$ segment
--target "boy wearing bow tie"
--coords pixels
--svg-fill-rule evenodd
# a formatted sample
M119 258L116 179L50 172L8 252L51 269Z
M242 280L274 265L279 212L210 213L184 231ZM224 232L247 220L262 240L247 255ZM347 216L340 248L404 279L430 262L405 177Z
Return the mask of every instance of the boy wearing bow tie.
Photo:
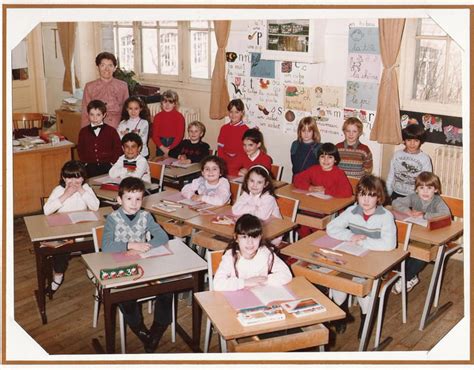
M102 122L106 115L106 107L105 103L99 100L91 100L87 106L87 110L90 124L82 128L79 133L78 144L77 148L80 161L86 166L86 171L89 178L107 173L123 152L119 136L116 129Z
M141 137L136 133L128 133L123 136L121 142L124 155L119 157L117 161L109 171L109 176L113 178L118 178L122 179L128 177L136 177L141 179L145 182L151 183L151 179L148 162L140 153L143 145Z

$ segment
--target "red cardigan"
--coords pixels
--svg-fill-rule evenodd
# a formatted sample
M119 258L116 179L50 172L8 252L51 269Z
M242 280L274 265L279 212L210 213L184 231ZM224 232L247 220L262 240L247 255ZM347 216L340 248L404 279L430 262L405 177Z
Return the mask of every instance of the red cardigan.
M250 167L257 165L261 165L265 167L269 172L271 171L272 159L271 157L262 151L260 151L259 155L252 161L247 154L240 154L237 158L235 162L235 166L232 167L232 170L236 172L228 174L232 176L237 176L240 169L244 168L246 169L250 169Z
M99 136L96 136L90 125L84 127L80 130L77 147L79 158L82 162L89 163L115 163L119 157L123 152L120 138L116 129L104 123L100 130Z
M169 149L172 149L179 145L183 139L185 130L185 120L183 115L175 109L169 112L161 111L155 115L152 126L152 138L158 149L162 144L160 137L164 137L169 138L173 137L174 139L172 143L169 147Z
M226 163L229 174L237 173L241 167L237 168L238 165L236 161L239 155L245 155L243 148L242 135L248 130L248 126L242 122L235 125L228 123L222 126L219 133L217 153L219 157L223 159Z
M320 165L314 165L294 176L293 183L296 187L304 190L308 190L310 186L324 186L325 190L325 194L338 198L350 197L352 194L352 187L344 171L339 168L340 167L335 166L329 171L323 171Z

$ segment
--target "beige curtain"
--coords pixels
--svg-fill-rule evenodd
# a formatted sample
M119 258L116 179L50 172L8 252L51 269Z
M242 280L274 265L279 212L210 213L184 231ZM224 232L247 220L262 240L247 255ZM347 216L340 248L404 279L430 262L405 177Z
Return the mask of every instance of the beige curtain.
M73 90L71 78L71 65L72 59L74 55L76 32L77 23L73 22L57 22L58 29L58 33L61 50L63 57L65 67L65 71L63 83L63 91L67 91L73 94ZM75 86L79 88L79 80L75 74Z
M377 106L376 117L370 136L370 140L386 144L398 144L402 141L400 125L399 98L398 84L395 64L399 52L405 21L405 19L379 19L379 36L383 69L379 90Z
M214 71L213 69L211 84L211 98L209 115L211 119L221 119L225 117L227 113L227 105L229 101L229 97L225 75L226 52L225 49L226 48L230 31L231 21L225 20L214 21L215 34L218 48L216 53Z

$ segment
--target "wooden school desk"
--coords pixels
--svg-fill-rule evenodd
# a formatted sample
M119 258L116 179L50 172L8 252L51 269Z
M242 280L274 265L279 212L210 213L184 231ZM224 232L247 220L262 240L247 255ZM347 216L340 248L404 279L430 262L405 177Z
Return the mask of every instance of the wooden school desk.
M173 165L166 164L165 167L164 182L167 186L178 189L180 190L184 185L184 181L194 178L196 174L201 172L201 168L200 163L195 163L190 166L186 168L173 166ZM166 161L166 159L162 157L156 157L151 161L161 163L161 161Z
M118 191L113 190L101 189L101 183L100 179L108 175L100 175L93 177L89 178L87 182L92 188L98 198L104 200L112 202L116 202L116 199L118 195ZM157 184L144 182L147 191L152 191L158 188L160 186Z
M292 265L293 272L297 275L304 275L310 282L359 296L364 296L370 293L370 301L361 339L359 349L361 351L366 350L372 327L372 323L375 310L375 305L378 295L382 276L407 257L409 253L400 248L389 251L369 251L366 255L359 257L344 253L342 257L337 257L345 262L345 264L339 265L329 260L312 256L312 252L316 252L319 248L311 243L327 234L322 231L318 231L285 248L280 251L284 254L308 263L325 267L335 271L326 273L322 272L314 271L306 267L304 263L296 263ZM360 283L352 281L350 276L362 277L367 279L364 283Z
M24 217L24 221L26 225L29 235L34 247L36 262L38 289L35 293L43 324L47 323L45 295L45 285L47 282L47 276L50 280L52 271L47 262L47 258L55 254L67 253L79 251L84 252L92 252L94 248L92 240L81 241L68 244L58 248L41 247L41 242L58 240L71 239L88 236L92 236L92 228L105 224L105 216L113 211L111 207L105 207L98 210L99 220L92 222L82 222L75 224L60 226L49 226L47 222L47 216L43 215L39 215Z
M325 229L327 224L335 213L354 203L354 196L346 198L334 198L327 200L322 199L305 194L291 184L289 184L280 188L276 189L275 194L300 200L299 206L299 210L312 212L326 215L328 215L322 218L317 218L313 216L298 213L296 220L297 224L303 225L319 229Z
M325 312L298 318L287 312L285 320L243 327L237 319L236 311L229 303L222 292L216 291L208 291L195 293L195 298L213 323L214 327L233 351L276 352L289 351L309 347L318 346L324 342L318 336L317 330L320 326L318 324L333 320L345 318L345 312L303 277L296 277L286 286L296 298L313 298L327 308ZM244 343L238 343L240 339L293 328L302 328L303 332L267 339L258 339L258 341L248 341ZM221 350L226 353L226 347Z
M460 237L463 233L463 223L459 221L452 221L451 225L435 230L430 230L426 227L415 224L413 226L410 239L419 243L410 244L408 249L410 256L419 259L428 263L434 261L434 266L423 310L422 316L420 321L419 330L424 330L425 326L445 312L453 304L449 301L437 309L437 311L430 316L430 312L435 294L441 270L447 243Z
M169 292L177 292L189 290L196 292L203 290L203 275L207 267L207 263L181 241L173 238L168 245L173 254L150 258L117 262L114 258L112 253L91 253L82 256L87 266L95 276L99 284L104 306L106 353L115 353L115 335L116 313L117 303L133 300ZM197 302L193 300L192 315L192 339L176 321L176 330L190 347L196 352L200 352L199 343L201 324L202 312ZM111 268L127 265L132 263L137 263L143 268L144 274L136 280L134 276L107 280L100 280L100 269Z

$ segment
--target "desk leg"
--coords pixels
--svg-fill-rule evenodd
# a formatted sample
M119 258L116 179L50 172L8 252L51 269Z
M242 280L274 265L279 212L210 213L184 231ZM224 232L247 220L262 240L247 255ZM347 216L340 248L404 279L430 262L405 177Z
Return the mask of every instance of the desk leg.
M116 304L111 304L110 299L110 289L103 289L102 294L103 303L104 309L105 335L106 345L106 353L115 353L115 337L116 315Z
M368 311L366 317L361 338L359 347L359 351L366 351L368 344L368 340L369 340L372 327L373 319L375 311L375 304L378 297L380 284L380 279L373 280L373 282Z
M46 265L45 261L46 257L40 252L40 242L34 242L34 247L36 263L37 275L37 280L38 288L36 292L36 298L42 321L43 325L47 323L46 309L45 296L45 271Z
M430 283L424 306L419 328L420 331L423 331L427 323L429 316L431 307L433 302L435 290L439 277L445 252L445 245L441 245L438 247L438 251L434 266Z
M201 322L202 320L202 310L200 306L192 293L192 317L193 323L192 330L193 352L202 352L200 345ZM204 273L199 271L193 273L193 292L199 292L203 290L203 281Z

